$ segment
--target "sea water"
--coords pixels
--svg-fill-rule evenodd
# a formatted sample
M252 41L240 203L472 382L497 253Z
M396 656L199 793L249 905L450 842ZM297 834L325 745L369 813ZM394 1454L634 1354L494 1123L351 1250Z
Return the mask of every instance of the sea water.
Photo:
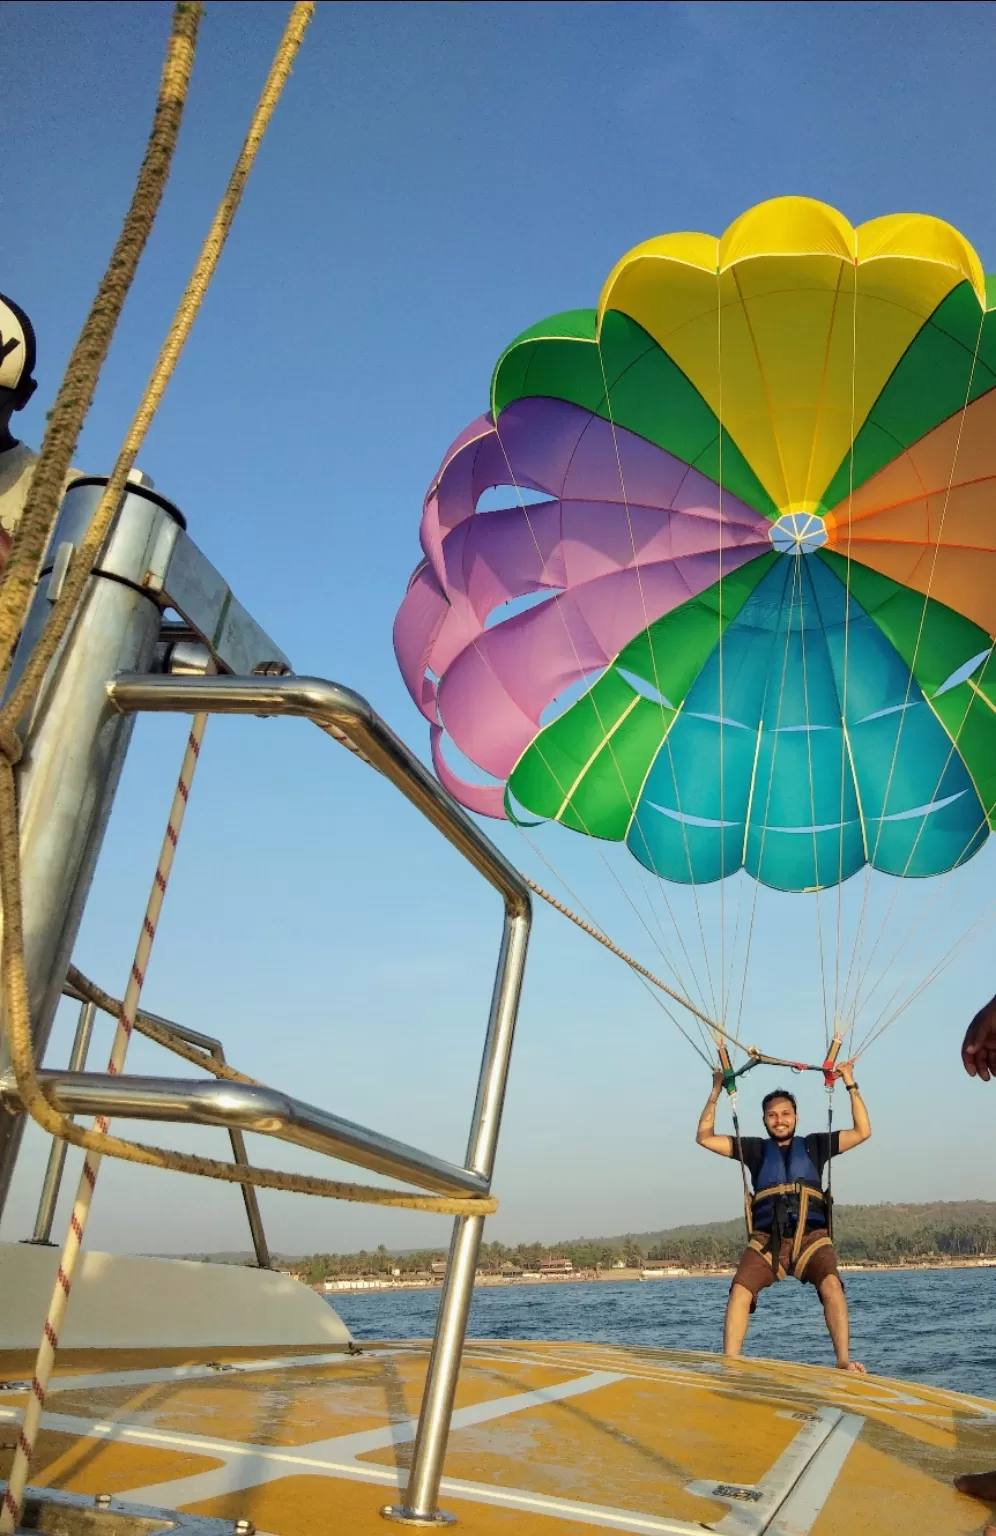
M852 1356L876 1374L905 1378L996 1400L996 1270L944 1270L843 1275L851 1314ZM475 1288L468 1333L477 1338L587 1341L677 1349L718 1350L729 1278L674 1278L637 1282L569 1282ZM811 1286L788 1281L762 1293L750 1329L745 1354L831 1366L833 1358L817 1296ZM400 1291L335 1294L327 1298L358 1340L427 1338L433 1332L440 1290Z

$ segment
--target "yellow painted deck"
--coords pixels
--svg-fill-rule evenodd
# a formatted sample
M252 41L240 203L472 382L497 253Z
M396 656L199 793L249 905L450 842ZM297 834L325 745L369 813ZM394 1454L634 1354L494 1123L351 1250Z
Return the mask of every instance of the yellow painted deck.
M936 1389L768 1361L727 1362L706 1354L566 1343L469 1342L447 1456L441 1503L468 1533L590 1533L595 1529L650 1533L718 1532L728 1536L932 1536L980 1531L987 1511L951 1488L954 1475L996 1466L996 1404ZM235 1519L244 1517L274 1536L387 1532L378 1507L396 1498L403 1481L425 1370L425 1344L366 1345L358 1355L339 1351L65 1351L49 1398L32 1484ZM0 1474L6 1475L33 1357L0 1353Z

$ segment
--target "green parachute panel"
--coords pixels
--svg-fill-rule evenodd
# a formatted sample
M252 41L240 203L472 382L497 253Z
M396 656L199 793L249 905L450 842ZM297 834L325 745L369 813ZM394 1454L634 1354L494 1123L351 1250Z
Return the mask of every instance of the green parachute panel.
M765 516L777 518L778 508L698 390L649 334L627 316L611 310L604 316L600 337L596 337L596 310L565 312L527 330L508 347L497 364L492 381L491 408L495 421L512 401L530 397L556 398L571 402L655 444L708 477Z
M852 452L848 452L825 491L817 510L824 514L845 502L848 494L941 423L996 386L996 308L982 314L974 288L967 280L952 290L918 332L887 381L855 439ZM996 278L986 277L988 304L996 301Z

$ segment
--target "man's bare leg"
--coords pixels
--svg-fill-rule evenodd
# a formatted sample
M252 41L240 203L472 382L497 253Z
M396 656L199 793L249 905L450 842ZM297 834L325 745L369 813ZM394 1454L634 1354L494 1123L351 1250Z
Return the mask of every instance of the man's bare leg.
M725 1316L723 1349L725 1355L735 1357L740 1356L749 1325L751 1304L754 1298L751 1291L738 1282L734 1282L731 1287Z
M834 1348L838 1368L864 1374L865 1368L862 1364L849 1360L849 1321L847 1305L843 1287L837 1275L829 1273L819 1284L817 1288L824 1312L826 1323Z

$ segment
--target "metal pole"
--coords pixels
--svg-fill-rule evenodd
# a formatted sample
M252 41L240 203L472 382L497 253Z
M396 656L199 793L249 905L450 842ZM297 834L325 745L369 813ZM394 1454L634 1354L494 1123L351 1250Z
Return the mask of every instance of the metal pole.
M483 1216L456 1219L403 1505L383 1506L382 1516L398 1523L423 1526L455 1523L456 1518L438 1509L438 1496L460 1368L484 1222ZM507 913L468 1149L467 1166L485 1175L491 1182L526 957L531 918L528 911L515 915Z
M179 1039L204 1049L206 1055L224 1065L226 1060L221 1040L177 1024L172 1021L139 1009L136 1018L149 1020ZM241 1190L258 1267L262 1269L271 1269L271 1262L255 1189L253 1185L242 1185ZM233 1127L229 1130L234 1162L241 1166L249 1166L244 1137L241 1131ZM85 996L79 992L74 980L67 980L63 994L86 1001ZM79 981L85 983L87 979L78 970L75 974ZM80 1070L70 1062L70 1070Z
M357 1165L444 1196L477 1198L488 1195L489 1179L482 1173L457 1166L419 1149L295 1099L279 1090L244 1082L158 1078L120 1073L72 1073L40 1068L37 1081L49 1102L62 1114L216 1126L268 1135ZM23 1109L13 1072L0 1076L0 1106L15 1114Z
M53 1137L32 1237L29 1241L33 1244L51 1246L50 1235L67 1152L67 1143L58 1137ZM97 1009L95 1004L85 1001L81 1007L67 1070L81 1072L85 1065Z
M197 712L266 716L306 717L339 742L351 748L388 778L503 897L507 912L521 914L530 911L530 892L521 874L364 699L348 688L325 679L305 676L120 676L108 684L108 699L120 712Z
M180 530L180 515L152 491L130 489L72 623L30 711L18 728L25 750L16 771L21 833L26 969L36 1056L42 1060L134 723L114 709L107 696L107 683L122 669L146 671L154 660L160 625L159 606L142 586L150 567ZM68 492L15 657L11 686L21 671L42 630L65 573L70 553L79 546L104 482L78 482ZM2 1215L23 1133L24 1117L0 1115L0 1211ZM10 1069L10 1058L0 1017L0 1074Z
M271 1269L271 1263L255 1189L253 1185L243 1184L241 1188L258 1269ZM239 1130L230 1129L229 1133L234 1162L241 1166L249 1166L243 1133Z
M468 1167L484 1176L490 1186L531 921L530 894L520 874L359 695L324 679L285 677L164 678L119 677L108 687L109 696L121 711L145 710L304 715L360 754L388 777L502 895L507 913L467 1159ZM452 1518L437 1510L438 1494L483 1225L481 1217L459 1218L454 1231L404 1505L383 1508L386 1518L417 1525L451 1523Z

